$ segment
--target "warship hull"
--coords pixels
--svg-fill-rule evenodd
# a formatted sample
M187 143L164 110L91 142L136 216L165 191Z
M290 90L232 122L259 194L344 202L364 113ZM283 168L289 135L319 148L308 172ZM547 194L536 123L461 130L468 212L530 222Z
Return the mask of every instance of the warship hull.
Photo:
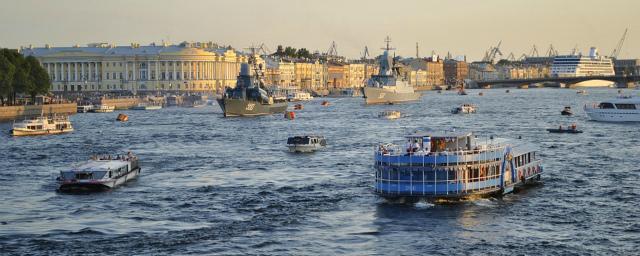
M279 113L284 113L289 105L285 102L278 102L271 104L263 104L259 102L240 99L234 99L225 98L221 99L217 99L219 105L223 112L225 117L244 116L252 116L269 115Z
M398 92L382 89L384 88L364 87L365 104L390 104L407 102L416 101L420 99L421 94L418 92Z

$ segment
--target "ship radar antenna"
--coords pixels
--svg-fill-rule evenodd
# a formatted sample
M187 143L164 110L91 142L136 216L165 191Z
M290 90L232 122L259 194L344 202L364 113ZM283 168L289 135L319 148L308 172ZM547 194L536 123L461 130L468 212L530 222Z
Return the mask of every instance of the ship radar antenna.
M395 48L391 48L390 45L391 40L389 36L387 36L384 41L385 41L386 45L386 47L381 49L388 51L393 50L395 50Z

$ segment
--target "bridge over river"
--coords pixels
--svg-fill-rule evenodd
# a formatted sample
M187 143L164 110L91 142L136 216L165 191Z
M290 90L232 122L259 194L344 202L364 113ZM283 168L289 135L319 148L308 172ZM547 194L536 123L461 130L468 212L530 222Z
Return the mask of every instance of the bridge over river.
M635 82L640 81L640 75L634 75L632 76L596 76L574 77L552 77L542 78L520 79L485 80L469 80L465 81L466 87L472 88L496 87L494 86L503 87L517 87L540 83L554 83L562 85L566 87L572 87L581 82L596 80L615 82L619 88L630 88L635 87Z

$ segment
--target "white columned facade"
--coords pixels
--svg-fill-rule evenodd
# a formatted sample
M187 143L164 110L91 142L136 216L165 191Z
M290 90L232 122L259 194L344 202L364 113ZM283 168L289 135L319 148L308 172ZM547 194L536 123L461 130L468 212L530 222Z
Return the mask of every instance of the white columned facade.
M58 81L57 67L57 63L54 63L54 67L53 65L54 69L53 68L54 75L53 80L56 81Z
M66 63L67 65L66 69L67 73L67 77L66 81L70 81L71 79L71 63L69 62Z

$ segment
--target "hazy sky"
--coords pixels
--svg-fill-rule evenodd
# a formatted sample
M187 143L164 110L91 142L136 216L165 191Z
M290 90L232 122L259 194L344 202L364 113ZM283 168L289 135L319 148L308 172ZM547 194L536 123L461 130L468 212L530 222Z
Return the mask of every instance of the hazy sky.
M253 0L109 0L0 0L0 47L16 48L22 45L42 46L47 43L56 46L85 45L91 42L105 42L128 45L131 41L146 45L152 42L211 41L243 48L264 42L272 51L279 44L326 52L333 40L338 44L338 53L353 58L358 57L367 44L371 53L377 55L386 35L390 35L399 55L415 55L415 43L419 42L421 55L429 54L433 50L442 55L449 51L456 56L465 54L471 59L481 59L486 49L502 40L502 50L505 56L512 52L518 57L532 48L535 43L542 55L552 43L561 53L568 53L576 44L585 54L589 46L597 46L603 54L608 55L618 42L625 28L630 29L620 57L640 58L640 23L638 19L640 11L640 0L603 0L599 1L581 0L470 0L454 1L398 0L388 1L366 0L322 0L318 1L286 0L279 1Z

